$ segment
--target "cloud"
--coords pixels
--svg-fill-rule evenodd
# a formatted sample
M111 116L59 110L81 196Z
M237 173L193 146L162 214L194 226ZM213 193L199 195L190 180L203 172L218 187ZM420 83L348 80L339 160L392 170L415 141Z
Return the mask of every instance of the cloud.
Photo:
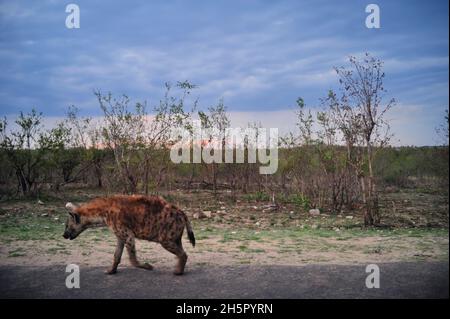
M393 58L386 59L384 62L386 70L390 72L406 72L426 70L431 68L448 69L449 65L449 61L448 56L425 56L423 57L409 58L405 59Z
M34 15L35 14L35 10L34 10L28 6L22 4L22 5L17 2L1 2L0 5L0 15L1 19L16 19L27 18Z
M295 1L270 2L264 1L197 3L152 1L143 3L102 3L79 0L81 12L81 30L67 30L64 25L64 4L50 0L37 3L33 1L0 3L1 26L8 25L0 31L0 98L0 113L7 114L17 113L18 108L41 107L46 114L54 116L61 115L69 104L80 105L86 114L99 115L99 110L91 90L99 89L117 94L125 93L137 100L149 100L150 104L156 103L163 95L164 83L188 80L200 86L193 93L200 101L202 108L215 104L222 97L231 111L240 113L244 119L259 111L257 116L282 123L290 119L281 117L298 96L304 97L308 105L314 105L337 83L333 66L347 65L346 58L352 53L370 52L385 60L387 90L408 108L414 105L426 105L435 115L443 104L448 106L448 39L441 36L448 27L448 16L431 14L443 4L434 4L433 10L426 10L418 4L395 3L380 1L383 15L382 30L370 30L364 27L364 5L347 2L337 4L325 2ZM417 113L415 120L424 130L436 119ZM420 15L421 24L411 24L409 18ZM408 15L391 15L392 12L401 12L407 6ZM422 138L431 141L431 134L427 129Z

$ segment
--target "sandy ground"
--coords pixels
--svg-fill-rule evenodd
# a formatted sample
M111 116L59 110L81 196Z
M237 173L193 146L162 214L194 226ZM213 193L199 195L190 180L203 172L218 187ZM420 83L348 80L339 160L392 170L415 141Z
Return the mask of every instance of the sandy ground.
M448 233L441 231L448 228L448 196L410 192L389 193L384 196L384 223L393 226L403 234L392 232L384 236L373 230L371 235L361 231L362 215L356 212L337 215L323 214L315 217L293 206L283 207L279 212L267 213L262 211L263 203L240 201L212 200L210 193L194 193L177 192L171 195L192 219L198 243L194 249L184 237L184 245L189 257L188 263L193 266L265 265L301 266L311 264L334 264L345 265L388 262L449 261L449 246ZM63 193L60 198L41 205L33 201L13 201L0 203L0 265L39 266L65 265L72 263L89 266L109 267L115 248L115 237L107 230L88 230L73 241L63 240L62 234L67 213L64 207L66 198ZM155 243L137 240L138 258L159 267L174 267L175 257ZM197 220L193 218L194 212L211 209L213 218ZM97 194L84 191L74 192L80 196L79 201L83 202ZM236 227L238 231L235 238L225 238L224 233L230 234ZM333 232L332 236L319 236L322 229ZM295 229L303 235L290 236L289 229ZM130 265L125 251L121 265ZM27 240L16 240L25 238L27 233L31 237ZM418 229L423 231L419 234L413 233ZM281 233L273 233L277 228ZM259 236L251 236L260 232Z
M339 264L343 265L391 262L420 261L448 261L448 237L436 237L432 235L418 238L401 236L397 237L367 237L345 240L334 238L312 237L304 237L301 242L287 238L273 240L265 238L260 241L234 241L223 242L220 237L214 237L198 240L194 249L185 238L184 245L189 257L188 263L192 265L212 265L216 266L245 264L262 265L287 265L298 266L310 264ZM93 237L88 234L82 234L79 238L72 241L62 240L38 240L16 241L2 244L0 248L0 265L46 266L72 263L89 266L101 266L108 267L111 262L115 248L115 240L111 234L107 233L101 238ZM176 258L158 244L145 241L137 240L137 247L138 257L142 260L150 263L157 267L173 267ZM130 265L125 250L121 265Z

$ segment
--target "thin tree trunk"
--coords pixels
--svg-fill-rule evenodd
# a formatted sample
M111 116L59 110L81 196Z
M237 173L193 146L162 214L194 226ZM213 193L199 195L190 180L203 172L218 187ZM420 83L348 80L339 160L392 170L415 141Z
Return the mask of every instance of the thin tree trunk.
M144 183L145 195L148 195L149 193L149 162L150 162L148 157L146 157L145 162Z
M216 169L217 171L216 163L212 163L213 183L213 192L215 197L217 194L217 174Z

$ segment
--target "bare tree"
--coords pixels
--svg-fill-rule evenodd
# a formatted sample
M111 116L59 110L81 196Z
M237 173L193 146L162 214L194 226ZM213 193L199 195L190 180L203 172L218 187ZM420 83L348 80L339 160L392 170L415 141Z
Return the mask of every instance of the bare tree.
M30 113L26 114L20 112L19 117L15 120L16 128L8 132L6 118L0 123L0 146L13 166L15 171L20 191L24 195L35 194L38 190L37 186L44 174L44 171L50 167L58 150L63 149L69 140L69 135L70 131L61 123L51 130L44 130L42 123L42 113L39 113L33 108Z
M144 104L137 102L134 107L130 107L130 100L128 96L124 95L117 99L113 97L111 93L104 95L98 90L95 94L105 117L105 122L102 128L102 134L107 147L113 152L117 170L124 192L129 193L135 193L142 174L142 164L139 151L143 148L146 110Z
M190 130L190 119L197 106L198 99L194 99L189 109L187 109L187 99L196 86L187 81L177 83L175 88L181 91L178 95L172 95L172 87L170 83L165 84L166 90L163 101L162 99L158 106L153 109L154 117L151 121L146 123L147 127L144 136L145 150L143 155L144 173L144 190L145 194L149 194L149 186L150 182L151 168L156 169L155 174L157 187L162 180L162 175L170 166L165 150L173 143L171 133L174 128L183 127ZM163 152L158 152L160 150Z
M82 163L72 178L72 181L76 180L82 174L92 168L96 181L97 188L103 188L103 167L107 152L103 150L103 143L100 128L101 123L97 123L90 117L83 117L79 116L79 109L73 105L68 108L66 124L71 130L71 138L70 147L81 152Z
M445 111L444 120L436 129L436 133L438 136L442 145L449 145L449 111L447 108Z
M349 163L356 169L359 178L365 212L364 217L365 225L379 224L380 220L376 182L374 174L373 163L375 152L389 143L391 137L388 124L385 118L385 114L396 102L392 99L384 105L382 101L385 91L383 84L385 75L382 61L367 54L360 60L354 57L348 58L352 68L348 69L343 67L335 68L339 78L339 82L341 86L341 96L339 100L334 93L330 92L329 97L332 101L332 107L339 120L339 127L344 137L347 147Z
M125 95L117 99L110 94L102 95L99 91L95 92L101 108L105 116L105 122L102 129L102 133L106 146L113 152L116 165L125 193L135 193L138 189L138 185L142 184L144 192L148 194L152 168L158 170L153 172L156 177L156 181L162 181L161 176L168 164L168 159L155 155L165 153L157 151L165 148L170 144L171 130L182 125L186 124L193 111L185 111L186 98L195 86L186 81L178 82L176 87L182 91L181 96L177 97L171 95L171 85L166 82L166 95L154 109L152 114L147 113L147 104L138 102L132 108L129 97ZM195 100L193 110L197 102Z
M199 117L201 122L202 128L209 129L213 129L217 135L214 136L210 136L208 143L222 143L222 149L226 148L225 147L225 131L230 125L230 121L226 112L226 107L221 99L218 104L214 106L208 108L208 113L201 111L198 112ZM214 162L206 166L211 168L212 181L213 191L216 196L217 189L217 185L218 163Z

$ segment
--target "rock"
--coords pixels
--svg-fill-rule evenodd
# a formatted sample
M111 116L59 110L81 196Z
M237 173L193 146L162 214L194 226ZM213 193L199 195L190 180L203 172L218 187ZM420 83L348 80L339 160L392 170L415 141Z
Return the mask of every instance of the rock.
M194 219L200 219L200 213L194 213L193 216Z
M203 219L207 217L202 213L204 212L196 212L198 213L194 213L193 216L194 219Z
M335 232L340 232L340 229L336 227L333 229Z
M314 224L310 227L313 229L317 229L318 227L318 225Z
M221 210L225 210L227 208L225 206L221 206L220 208Z
M294 214L294 211L290 211L289 214Z
M385 188L385 192L388 193L395 193L399 191L399 189L397 187L393 186L388 186Z
M212 212L210 211L204 211L200 212L197 212L193 214L193 218L195 219L199 219L210 218L212 217Z
M36 202L40 205L45 205L43 204L45 203L40 200L39 200Z
M41 214L42 217L46 217L50 214L46 213Z
M212 216L212 212L210 210L206 210L202 212L193 213L195 214L191 216L195 218L193 219L195 219L211 218Z
M279 208L279 206L275 203L271 204L265 205L264 204L262 212L264 213L267 212L277 211Z
M207 218L211 218L212 216L212 212L210 211L204 211L202 212L205 217Z
M255 224L256 226L260 226L260 222L256 222Z
M350 215L346 216L346 219L352 219L355 217L353 216Z
M310 215L316 216L320 215L320 210L318 209L310 209L309 212Z

